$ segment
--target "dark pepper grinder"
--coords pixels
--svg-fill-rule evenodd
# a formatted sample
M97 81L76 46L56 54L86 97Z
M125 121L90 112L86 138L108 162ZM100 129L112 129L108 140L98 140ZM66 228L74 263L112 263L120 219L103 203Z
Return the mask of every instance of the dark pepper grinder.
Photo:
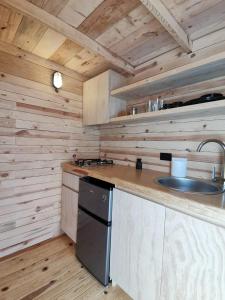
M142 170L142 159L141 158L137 158L136 163L136 169L138 170Z

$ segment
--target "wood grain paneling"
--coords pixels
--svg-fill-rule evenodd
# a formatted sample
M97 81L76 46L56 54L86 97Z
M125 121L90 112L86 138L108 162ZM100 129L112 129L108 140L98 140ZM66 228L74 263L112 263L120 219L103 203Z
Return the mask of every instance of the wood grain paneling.
M0 68L1 72L3 72L14 75L20 78L28 79L45 85L52 86L52 75L54 70L44 67L23 59L22 57L17 57L13 55L8 54L0 50ZM63 90L78 94L78 95L82 93L82 83L76 82L73 78L63 74ZM0 76L4 76L4 74Z
M173 16L165 5L159 0L158 1L152 0L141 0L141 1L146 7L154 16L166 30L181 47L188 52L193 50L192 49L192 41L190 40L188 35L183 29Z
M86 34L90 37L94 39L96 38L107 29L112 25L118 21L123 18L123 16L127 14L139 5L141 3L137 0L124 1L124 0L118 2L117 0L104 0L103 3L98 6L99 7L85 19L78 28L78 30Z
M3 6L0 6L0 17L1 15L0 22L0 40L8 43L12 42L14 38L18 28L22 19L22 15Z
M112 45L117 43L119 42L123 42L123 39L132 34L135 32L145 24L152 21L154 19L153 17L144 6L140 4L138 7L133 10L126 16L109 28L102 33L96 40L102 44L103 45L111 48Z
M45 33L42 38L36 46L33 51L33 53L40 56L45 58L49 58L65 41L66 39L63 35L58 33L51 29L48 29Z
M69 0L28 0L28 1L45 10L53 15L57 15L67 4Z
M65 232L76 244L77 236L77 230L78 210L78 193L63 185L62 188L62 198L61 203L62 201L61 218L61 227L64 233Z
M202 58L211 53L224 51L224 45L217 45L224 41L225 31L224 11L225 5L223 0L217 0L213 2L209 0L200 0L195 3L191 0L178 1L172 0L164 0L160 3L134 0L130 1L106 0L81 1L75 0L30 0L21 2L4 0L0 6L0 40L17 46L46 58L51 58L57 63L91 77L99 74L109 68L116 70L127 75L138 74L130 80L136 80L160 73L179 65ZM79 59L82 52L93 52L91 58ZM71 46L71 41L83 46ZM64 44L63 39L71 39ZM205 50L212 45L214 49ZM146 8L142 3L151 5ZM20 9L25 15L19 14ZM52 32L56 30L60 33Z
M80 157L99 157L99 135L96 129L82 128L82 99L80 86L78 86L79 94L62 90L58 95L50 85L50 80L51 73L42 73L39 65L31 64L28 68L25 63L20 65L13 65L13 61L3 55L0 59L0 65L5 67L2 71L10 71L11 75L3 72L0 81L0 246L0 256L4 256L54 236L60 234L61 200L61 192L62 178L61 163L70 160L75 152ZM18 77L19 73L24 76Z
M225 234L224 229L183 214L167 209L166 212L165 237L161 295L160 300L212 300L210 299L220 300L224 299L225 295L224 281L225 277L224 260Z
M220 28L224 27L224 14L225 4L223 0L214 0L213 2L209 0L202 0L195 2L191 0L185 0L181 2L177 2L176 0L161 0L168 8L185 30L190 35L191 39L195 39L208 33L215 31Z
M77 54L82 51L83 48L73 42L69 41L71 40L66 40L49 58L49 59L54 61L60 64L62 64L64 65L69 61Z
M211 35L208 35L193 42L193 46L195 49L193 53L184 53L180 47L173 50L167 52L159 56L149 60L149 61L136 67L137 75L133 78L129 80L129 83L135 82L139 80L159 74L161 74L165 72L187 64L197 62L201 60L220 53L224 52L225 43L225 39L224 30L219 31L221 32L216 32Z
M84 47L104 57L108 61L114 64L123 72L124 71L129 74L133 74L134 68L118 56L115 55L95 41L80 31L56 17L30 3L25 0L20 0L20 3L16 0L12 4L12 0L8 1L9 0L3 0L7 5L16 9L33 19L37 20L54 30L64 35L72 41L79 44Z
M66 299L101 300L105 299L110 300L132 300L119 287L113 287L105 288L84 268L81 265L75 257L73 243L70 239L63 235L62 237L56 238L44 243L3 259L0 263L1 274L0 275L0 299L37 299L41 300L52 299Z
M167 152L179 157L187 157L189 161L188 166L188 175L197 177L210 178L212 168L215 164L219 176L221 168L222 156L221 150L215 145L209 145L200 153L196 152L197 147L200 142L208 138L216 138L225 141L225 116L219 115L211 117L204 116L196 118L191 118L183 120L174 118L168 121L142 122L134 124L122 124L101 126L100 130L101 150L101 156L104 157L114 159L117 163L125 165L135 165L136 158L142 157L145 168L166 172L170 172L170 162L164 161L160 161L160 152ZM155 95L150 99L154 99L158 96L164 99L168 98L169 101L183 101L186 99L193 99L201 95L210 93L214 91L220 92L224 92L224 78L219 79L180 88L159 95ZM131 106L138 103L131 100Z
M101 43L107 47L111 46L110 49L128 61L133 65L139 65L144 62L149 60L154 57L159 56L164 53L168 51L177 47L177 43L170 36L161 25L143 6L140 6L130 12L128 16L125 17L121 20L102 33L97 39Z
M112 218L113 222L112 233L111 264L111 269L110 274L111 278L135 300L148 300L146 299L158 300L160 296L161 274L162 268L163 244L165 216L165 208L161 206L144 199L114 188L113 197L113 209Z
M60 19L64 20L67 23L75 27L77 27L84 21L86 17L92 13L104 0L91 0L93 1L87 0L83 0L82 2L78 0L69 0L67 4L60 12L58 15Z
M69 188L75 191L76 192L80 191L79 190L79 177L67 172L63 172L62 182L63 184L64 185Z
M56 70L68 76L73 78L76 82L76 85L79 85L79 81L83 82L84 81L88 79L86 77L81 75L76 72L56 63L48 59L46 59L17 47L11 44L2 42L0 40L0 50L8 54L10 54L19 58L23 60L26 60L30 62L52 70Z
M28 17L23 17L21 21L15 36L13 43L17 46L25 50L32 51L38 43L43 36L47 29L47 26L43 25L39 22L32 19Z

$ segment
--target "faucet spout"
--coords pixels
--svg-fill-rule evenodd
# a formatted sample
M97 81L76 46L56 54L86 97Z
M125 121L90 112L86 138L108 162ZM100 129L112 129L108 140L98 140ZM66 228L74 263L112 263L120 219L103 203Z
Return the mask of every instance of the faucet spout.
M221 146L221 147L223 151L223 164L222 168L221 177L218 178L219 180L223 182L224 186L225 184L225 143L220 140L216 139L208 139L206 140L201 142L197 148L197 152L200 152L202 150L203 146L209 143L215 143Z

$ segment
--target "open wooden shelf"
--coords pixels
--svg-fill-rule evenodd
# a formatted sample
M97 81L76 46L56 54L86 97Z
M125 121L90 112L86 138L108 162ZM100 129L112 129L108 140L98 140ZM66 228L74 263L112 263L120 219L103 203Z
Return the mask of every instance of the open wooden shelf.
M115 89L111 91L111 95L117 98L129 100L140 98L148 96L164 91L176 88L182 86L184 86L208 80L217 78L225 75L225 53L221 53L210 57L197 62L192 63L166 72L125 86Z
M154 121L158 121L169 120L174 118L178 119L191 118L204 116L210 116L218 114L225 114L225 99L217 101L206 103L187 106L163 110L152 112L140 113L140 114L116 117L110 119L110 123L124 123L124 122L128 123L144 121L148 121L149 122Z

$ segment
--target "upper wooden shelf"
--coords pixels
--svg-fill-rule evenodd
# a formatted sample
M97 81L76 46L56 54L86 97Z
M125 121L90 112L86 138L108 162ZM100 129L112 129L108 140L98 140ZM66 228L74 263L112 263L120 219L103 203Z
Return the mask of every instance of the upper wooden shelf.
M224 53L215 55L197 62L192 63L166 72L122 87L115 89L111 91L111 95L118 98L122 99L129 100L146 97L163 91L173 89L182 86L184 86L216 78L223 76L225 76L225 51Z
M147 122L156 121L160 121L171 120L175 118L177 119L192 118L196 117L218 115L225 114L225 100L216 101L188 106L173 108L159 111L142 113L134 115L130 115L118 117L111 118L110 123L125 123L140 122L149 121Z

